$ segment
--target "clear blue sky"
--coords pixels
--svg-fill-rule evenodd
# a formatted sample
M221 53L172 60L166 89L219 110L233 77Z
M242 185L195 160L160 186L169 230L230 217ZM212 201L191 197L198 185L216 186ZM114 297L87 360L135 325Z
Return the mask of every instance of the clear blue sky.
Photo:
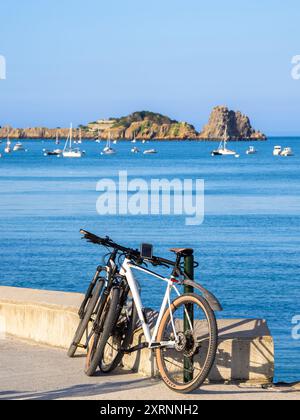
M291 57L300 53L300 0L254 0L250 1L234 0L187 0L183 1L175 0L58 0L6 0L1 3L0 52L7 59L7 81L0 81L0 125L9 123L15 126L66 126L72 121L76 124L89 122L99 118L124 115L136 110L151 110L194 123L198 129L206 122L212 106L226 104L233 109L239 109L250 116L255 126L270 135L300 134L300 82L291 78Z

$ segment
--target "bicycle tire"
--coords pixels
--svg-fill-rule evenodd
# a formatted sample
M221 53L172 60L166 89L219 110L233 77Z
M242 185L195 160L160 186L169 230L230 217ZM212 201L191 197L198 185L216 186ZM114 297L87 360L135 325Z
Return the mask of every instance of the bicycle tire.
M113 372L121 363L124 356L124 349L128 349L132 342L135 327L138 317L137 311L134 302L132 302L131 314L128 321L127 325L124 325L121 318L122 316L122 308L119 309L115 322L111 327L110 333L102 352L99 365L101 372L105 373L105 374ZM104 357L107 345L112 348L113 346L116 352L113 359L108 363L104 361ZM109 343L110 338L116 341L113 344ZM125 333L123 337L119 336L124 332L125 329ZM119 319L120 320L120 324L118 328Z
M98 368L102 354L110 333L112 326L115 322L118 311L118 307L120 298L120 292L119 288L113 288L107 302L105 310L103 311L103 315L105 318L103 326L103 331L99 333L94 332L89 343L89 347L87 356L86 360L85 373L88 376L94 376L94 375Z
M175 392L182 393L189 393L194 391L200 387L208 377L215 361L218 344L218 329L215 314L206 300L197 294L185 294L175 300L171 305L172 313L181 305L196 304L202 309L208 322L210 339L209 342L207 355L201 373L189 383L185 384L180 384L173 379L170 373L166 370L166 365L163 359L163 354L164 350L160 348L156 350L156 356L158 368L162 378L166 385ZM170 309L169 307L165 313L161 322L158 333L157 340L159 342L163 341L165 330L167 328L167 324L169 317L171 320Z
M68 351L68 357L73 358L75 355L79 345L91 319L100 297L105 283L105 279L101 279L103 280L98 281L93 291L90 299L85 310L85 314L83 318L80 322L76 331L71 345Z

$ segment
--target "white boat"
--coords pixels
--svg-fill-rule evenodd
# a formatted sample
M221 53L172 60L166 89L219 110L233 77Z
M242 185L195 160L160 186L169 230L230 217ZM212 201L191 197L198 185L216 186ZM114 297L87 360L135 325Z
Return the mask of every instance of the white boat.
M137 143L136 134L135 132L133 138L133 139L131 143L136 144Z
M110 135L107 141L106 147L103 150L101 154L104 155L113 155L117 153L116 150L111 147L111 140Z
M83 152L78 148L74 148L72 147L73 133L73 128L71 123L71 125L69 135L66 142L64 149L62 154L64 158L80 158L84 156L84 152Z
M9 138L9 136L7 139L6 146L4 150L4 152L8 154L12 152L11 146L11 142Z
M55 144L58 145L60 144L58 133L57 131L56 134L56 139Z
M211 154L213 156L232 156L239 157L239 156L235 151L228 149L227 148L227 143L230 139L231 138L227 135L227 131L226 130L224 137L219 146L218 149L212 151Z
M131 148L131 152L135 154L141 153L140 152L140 150L136 147L135 146L132 150Z
M254 146L249 146L248 150L246 152L247 155L253 155L257 153L257 151Z
M25 149L22 144L23 143L19 142L14 146L13 151L14 152L25 151Z
M294 156L294 155L293 151L291 147L288 147L284 148L280 155L284 157Z
M282 151L282 147L280 146L275 146L273 151L273 155L276 156L280 156Z
M150 150L146 150L142 153L145 155L153 154L157 154L158 153L156 149L148 149Z

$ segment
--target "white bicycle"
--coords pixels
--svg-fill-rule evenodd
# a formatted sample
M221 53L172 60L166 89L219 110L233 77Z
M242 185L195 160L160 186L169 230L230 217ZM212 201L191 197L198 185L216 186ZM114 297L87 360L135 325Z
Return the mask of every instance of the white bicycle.
M121 362L124 355L139 351L146 348L155 351L158 369L163 380L170 389L182 393L191 392L199 388L208 377L215 360L218 342L218 332L215 311L221 311L222 307L216 298L208 291L199 284L189 279L182 268L183 259L192 255L194 250L188 249L171 249L176 255L176 262L153 256L153 246L144 244L140 252L135 250L119 246L109 239L98 238L100 244L118 251L122 260L120 268L114 277L109 295L106 299L104 308L89 342L86 367L86 373L90 375L94 374L98 366L103 373L112 372ZM135 270L149 275L166 283L166 290L159 313L149 316L142 303L139 284L135 276ZM162 266L172 268L172 274L168 277L163 276L144 266L150 263L155 267ZM135 330L142 328L146 340L138 345L132 347L132 342ZM91 235L87 232L82 231L87 235Z

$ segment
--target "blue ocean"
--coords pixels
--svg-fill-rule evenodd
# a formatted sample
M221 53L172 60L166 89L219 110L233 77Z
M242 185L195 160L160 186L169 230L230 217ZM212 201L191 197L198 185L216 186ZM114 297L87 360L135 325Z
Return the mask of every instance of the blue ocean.
M157 149L158 155L130 154L131 144L119 142L115 147L118 153L113 156L100 156L104 145L86 142L81 146L86 152L86 157L76 160L42 156L44 148L55 148L54 142L24 141L27 151L5 155L0 160L0 255L1 267L0 284L20 287L83 292L106 251L81 240L79 229L84 228L101 236L110 235L116 242L138 248L141 242L154 243L155 254L170 258L169 248L176 246L194 247L198 266L195 278L216 295L224 306L223 318L266 318L276 342L276 381L300 381L300 342L292 338L292 318L300 312L300 138L274 138L266 142L256 143L257 155L246 155L247 143L232 143L229 147L240 153L240 158L228 157L211 157L210 152L218 144L207 142L162 142L146 145ZM117 179L120 170L127 171L130 178L204 179L205 183L205 220L200 226L186 226L185 216L100 216L95 209L99 194L96 190L97 182L104 178ZM151 279L141 279L145 306L159 307L163 285ZM273 157L272 150L276 145L291 146L296 154L293 158ZM0 147L3 153L4 143Z

